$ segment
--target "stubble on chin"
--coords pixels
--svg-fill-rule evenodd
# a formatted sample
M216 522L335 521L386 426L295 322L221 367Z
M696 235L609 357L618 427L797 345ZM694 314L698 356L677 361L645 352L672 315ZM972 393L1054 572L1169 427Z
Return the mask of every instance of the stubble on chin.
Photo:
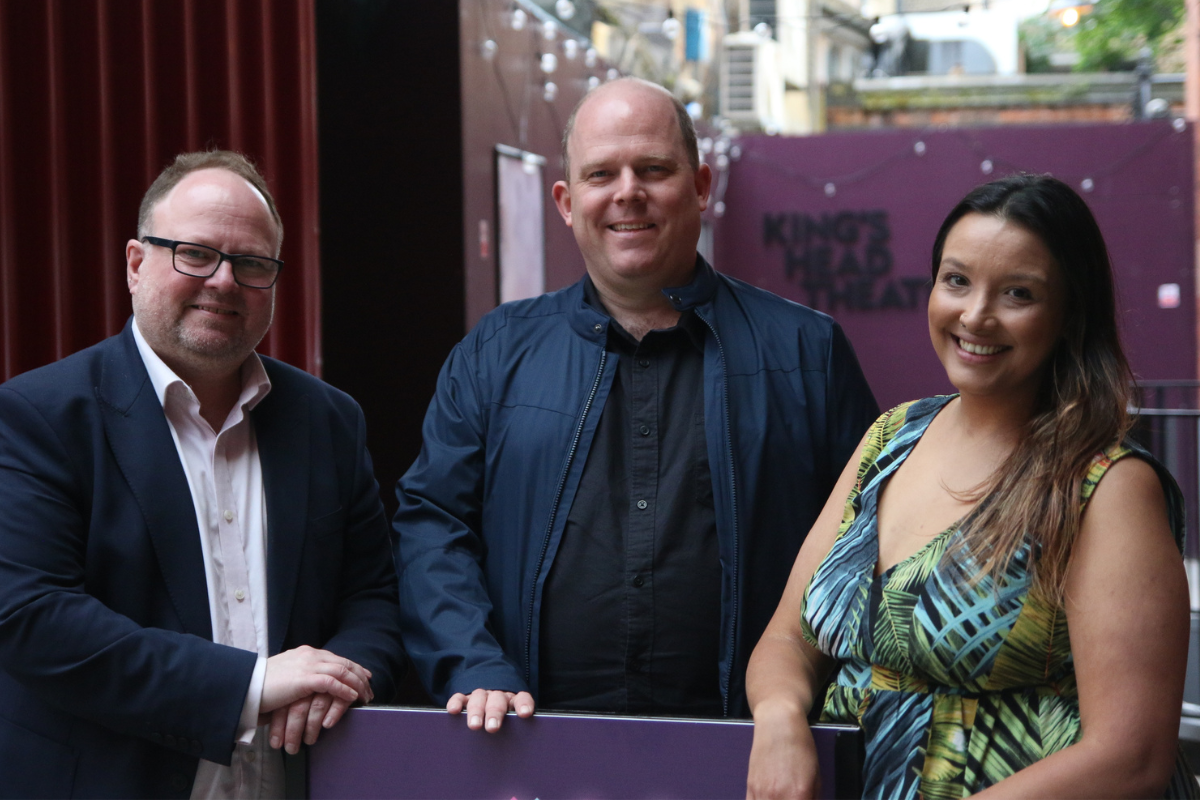
M261 333L247 329L243 315L241 327L235 330L200 319L187 319L187 306L176 309L165 308L157 303L139 303L135 295L133 305L139 328L147 341L159 356L179 373L181 368L192 374L198 374L230 371L240 366L259 343L269 328L270 318Z

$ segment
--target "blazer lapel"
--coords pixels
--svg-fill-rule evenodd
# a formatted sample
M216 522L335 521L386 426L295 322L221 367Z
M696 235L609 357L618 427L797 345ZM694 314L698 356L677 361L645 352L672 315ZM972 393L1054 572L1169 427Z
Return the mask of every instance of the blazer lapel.
M200 537L190 489L164 413L137 349L131 328L128 324L105 355L98 393L107 439L115 459L139 506L156 553L170 598L186 632L212 640L212 628Z
M273 384L272 391L252 412L259 456L262 468L267 510L268 638L269 654L276 654L281 650L290 619L307 528L308 488L310 468L309 409L307 396L288 392L284 380L279 380L269 361L264 359Z

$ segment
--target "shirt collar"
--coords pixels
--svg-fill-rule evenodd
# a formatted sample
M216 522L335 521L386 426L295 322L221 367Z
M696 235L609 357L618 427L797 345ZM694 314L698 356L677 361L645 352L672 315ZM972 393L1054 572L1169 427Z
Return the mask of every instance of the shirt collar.
M147 342L141 332L135 315L132 325L134 339L158 399L165 409L169 392L175 385L181 388L186 396L194 400L195 396L192 390L158 355ZM271 388L271 384L264 367L257 353L252 352L239 369L242 383L242 390L235 407L242 407L248 413L267 395Z

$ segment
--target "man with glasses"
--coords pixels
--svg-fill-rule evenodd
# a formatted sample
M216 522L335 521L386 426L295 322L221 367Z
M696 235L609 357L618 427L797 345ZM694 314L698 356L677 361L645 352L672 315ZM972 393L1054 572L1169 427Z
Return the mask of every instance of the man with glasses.
M348 705L390 698L403 656L397 629L397 592L388 528L366 447L363 416L355 401L310 375L253 352L271 324L282 234L280 217L262 176L241 155L219 151L180 155L153 183L140 206L137 237L126 244L127 276L135 315L120 334L55 364L19 376L0 387L0 667L0 796L275 797L285 793L282 749L293 754L339 720Z

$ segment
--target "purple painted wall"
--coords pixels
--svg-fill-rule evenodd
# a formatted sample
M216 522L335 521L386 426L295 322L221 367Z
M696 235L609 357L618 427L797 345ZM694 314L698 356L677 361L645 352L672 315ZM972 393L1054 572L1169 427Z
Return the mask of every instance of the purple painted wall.
M1168 120L1137 124L842 133L804 138L750 137L740 140L741 156L732 166L724 199L726 209L715 230L715 266L724 272L833 315L845 328L882 407L951 389L929 343L925 313L931 244L944 215L975 185L1016 171L1050 172L1082 192L1104 231L1116 272L1125 345L1136 375L1144 379L1195 379L1197 350L1194 262L1192 129L1176 130ZM1159 308L1157 291L1162 284L1178 284L1181 301L1177 308Z

